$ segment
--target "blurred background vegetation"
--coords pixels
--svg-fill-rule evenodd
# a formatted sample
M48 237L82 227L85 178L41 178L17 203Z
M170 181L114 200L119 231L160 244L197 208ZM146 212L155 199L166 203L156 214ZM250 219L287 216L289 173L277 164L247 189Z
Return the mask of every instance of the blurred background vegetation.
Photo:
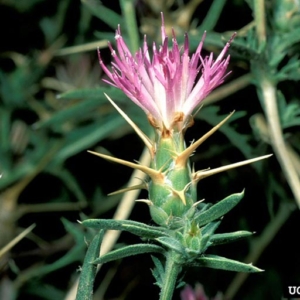
M81 227L77 220L88 218L127 218L151 224L148 208L140 203L133 206L134 199L146 197L145 192L122 199L122 195L107 196L107 194L123 187L136 176L127 168L109 163L86 153L88 149L99 150L127 160L145 160L142 143L104 97L104 91L148 134L152 132L142 111L134 105L119 91L102 82L103 75L97 60L96 48L99 47L106 63L111 62L106 40L114 41L114 31L120 23L123 35L133 51L137 50L145 33L149 42L160 41L160 11L164 12L166 26L169 35L173 26L179 41L183 42L183 34L188 30L192 51L196 48L205 29L207 33L204 54L212 52L218 53L233 32L239 33L230 49L231 61L229 68L231 72L223 85L209 96L197 116L195 124L186 134L187 142L197 139L232 111L237 110L233 118L191 157L197 169L219 166L270 153L276 154L268 160L206 179L199 184L199 199L205 198L209 202L216 202L228 195L246 189L245 199L223 221L219 231L247 230L257 232L253 238L235 244L217 247L214 251L229 258L254 263L266 272L259 274L247 275L207 269L187 271L186 282L193 286L199 281L211 297L221 290L225 299L282 299L284 285L288 283L300 283L299 231L300 183L300 106L299 95L300 64L298 56L300 49L300 7L298 1L264 0L250 1L234 0L177 0L103 0L61 1L39 0L1 0L0 5L1 34L0 55L0 195L0 299L74 299L73 292L86 249L86 243L94 233ZM151 257L140 256L105 265L100 269L96 282L95 299L157 299L158 290L150 273ZM135 243L139 239L123 232L117 243ZM114 247L114 241L107 241L107 249ZM179 290L173 299L179 299Z

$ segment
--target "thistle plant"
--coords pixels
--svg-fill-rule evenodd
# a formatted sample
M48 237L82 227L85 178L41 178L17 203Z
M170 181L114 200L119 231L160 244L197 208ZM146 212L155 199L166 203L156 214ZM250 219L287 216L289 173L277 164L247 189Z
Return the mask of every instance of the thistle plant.
M216 131L231 117L232 113L208 132L190 145L185 144L184 136L187 129L193 125L193 120L202 102L212 90L221 84L229 73L227 69L230 57L227 52L235 36L234 34L216 59L213 54L202 56L201 52L205 37L205 32L194 54L190 55L188 35L186 34L182 48L178 44L173 30L171 48L165 30L163 15L161 29L162 45L158 47L154 42L152 49L152 56L149 52L147 41L145 36L143 47L133 55L123 40L120 27L116 31L116 50L109 44L113 60L111 68L107 67L103 62L99 51L100 65L108 78L105 82L120 89L137 105L144 111L155 132L154 140L145 135L121 108L107 95L107 99L133 128L150 152L151 160L150 166L142 165L92 151L89 152L107 160L144 172L149 177L145 182L116 192L124 192L135 189L147 189L149 198L136 200L147 204L154 224L152 226L129 220L89 219L82 222L84 226L101 230L89 247L82 269L77 296L77 299L91 299L97 264L101 264L121 258L144 253L153 253L154 268L153 273L157 285L161 288L160 300L171 299L176 286L180 285L179 275L183 269L190 266L212 268L240 272L258 272L263 271L255 266L223 257L206 253L209 247L235 241L249 236L253 233L246 231L239 231L228 233L215 233L223 216L238 204L243 197L244 190L230 195L213 205L197 198L197 183L207 177L229 169L239 167L269 157L268 155L243 161L213 169L195 170L190 164L190 157L199 146ZM104 230L108 229L128 231L143 238L143 243L123 247L98 257Z

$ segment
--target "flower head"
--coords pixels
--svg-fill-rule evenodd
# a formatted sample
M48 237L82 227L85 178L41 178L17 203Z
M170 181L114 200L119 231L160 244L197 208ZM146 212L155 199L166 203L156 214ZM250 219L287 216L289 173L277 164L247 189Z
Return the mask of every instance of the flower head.
M223 82L226 75L226 71L229 61L229 55L224 58L231 42L228 42L218 57L214 59L212 54L203 58L201 52L205 36L205 32L202 38L195 53L190 56L188 35L186 33L183 47L179 48L174 31L173 29L172 48L168 48L168 37L166 36L163 15L162 13L162 25L161 29L162 39L162 45L158 48L154 42L152 48L152 59L149 53L146 37L142 48L132 55L122 37L120 27L116 31L115 40L116 38L117 52L109 45L114 62L112 62L112 70L109 70L104 64L99 53L100 65L109 78L106 82L121 89L131 100L145 111L151 124L165 134L170 133L174 130L179 131L184 129L190 126L192 121L191 115L195 109L205 98L211 91Z

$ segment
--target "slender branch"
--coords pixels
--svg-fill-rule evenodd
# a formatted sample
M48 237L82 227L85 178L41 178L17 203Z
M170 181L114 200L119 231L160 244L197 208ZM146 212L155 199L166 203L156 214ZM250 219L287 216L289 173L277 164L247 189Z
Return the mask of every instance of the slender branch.
M298 176L297 172L288 152L287 147L284 140L280 123L277 104L276 92L276 88L274 84L265 76L261 79L261 85L266 118L269 127L269 131L271 139L271 143L274 151L281 166L282 170L289 185L292 191L298 206L300 207L300 180Z
M254 12L256 28L256 31L259 43L259 47L260 49L265 45L266 41L266 29L265 10L265 1L263 0L255 0L254 3Z
M18 216L22 216L29 213L49 212L60 211L70 211L79 210L85 207L87 205L83 205L79 203L40 203L38 204L20 204L17 209L17 214Z
M102 49L107 47L107 41L105 40L100 40L98 41L91 42L89 43L83 44L76 46L72 46L56 50L54 54L56 56L62 56L79 53L90 51L95 51L96 48L98 48Z
M181 270L181 266L177 263L176 259L176 255L173 251L169 251L168 255L167 253L167 258L165 268L165 272L163 280L163 284L162 289L160 295L160 300L172 300L173 298L173 293L175 288L178 275L179 274Z
M17 236L5 246L1 249L0 250L0 258L6 253L13 247L29 233L33 230L36 225L34 224L33 224L27 228Z

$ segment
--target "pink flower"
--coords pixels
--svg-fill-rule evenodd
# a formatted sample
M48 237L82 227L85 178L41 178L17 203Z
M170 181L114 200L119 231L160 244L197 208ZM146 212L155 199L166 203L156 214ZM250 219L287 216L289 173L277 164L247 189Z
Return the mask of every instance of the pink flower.
M181 292L180 294L181 298L181 300L209 300L209 299L206 295L202 285L200 283L196 283L194 291L193 288L191 286L187 285L185 287ZM222 300L223 298L222 294L220 292L211 300Z
M229 61L229 55L224 58L231 42L228 42L218 57L214 60L213 53L203 58L201 52L205 36L205 33L195 53L190 56L188 35L186 33L183 47L179 48L174 31L172 41L173 44L171 49L168 48L168 38L165 32L163 13L161 30L162 38L162 45L158 48L154 42L153 47L152 59L149 54L146 37L144 39L143 48L132 55L122 37L120 27L116 31L115 37L117 46L117 52L109 45L113 59L111 72L104 64L99 53L100 65L109 78L106 82L121 89L131 100L145 111L151 124L163 133L170 133L174 130L182 130L188 127L192 124L192 119L191 115L195 109L205 98L211 91L222 83L226 75L226 71Z

